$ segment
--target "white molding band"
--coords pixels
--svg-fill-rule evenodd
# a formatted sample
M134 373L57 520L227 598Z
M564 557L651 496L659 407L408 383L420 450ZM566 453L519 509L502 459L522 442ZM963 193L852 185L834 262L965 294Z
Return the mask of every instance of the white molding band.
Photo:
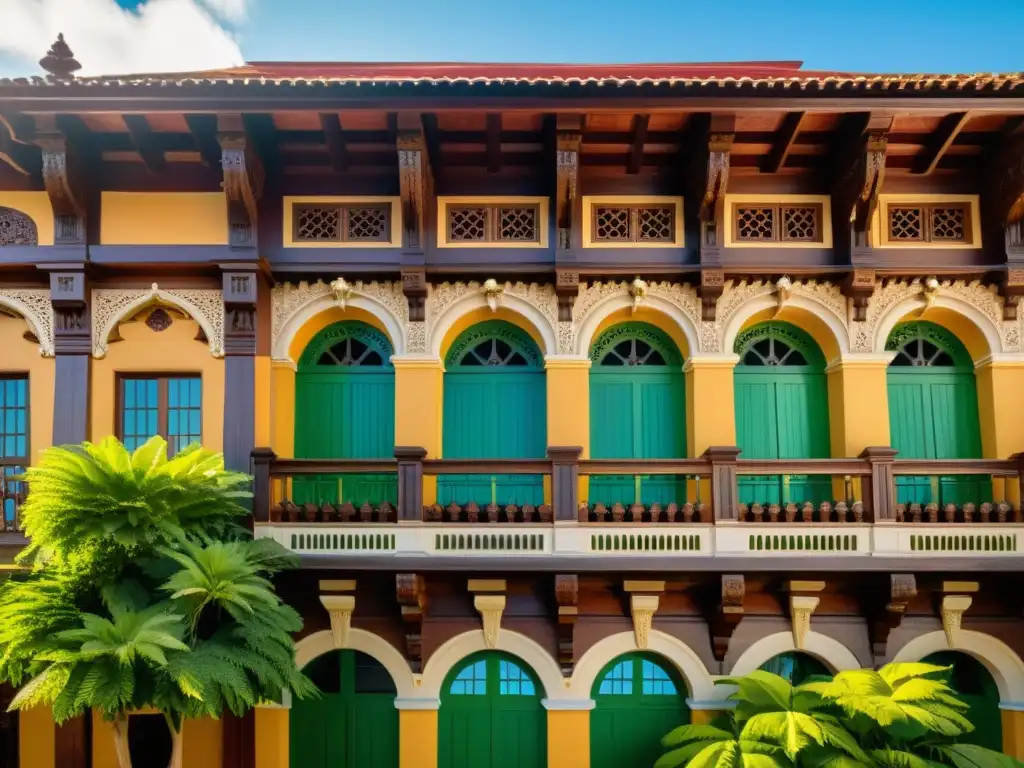
M729 676L740 676L749 674L774 657L783 653L796 652L807 653L830 667L835 672L861 668L861 664L852 651L835 639L811 629L805 637L805 647L801 649L796 648L792 631L780 632L763 637L744 651L732 666Z
M596 706L596 702L592 699L581 699L577 700L567 699L552 699L546 698L541 701L543 707L549 711L588 711L593 710Z
M437 711L440 707L440 699L436 697L396 697L394 704L396 709L403 711Z
M685 701L688 708L692 711L713 711L722 712L729 711L735 708L736 702L732 700L725 699L713 700L696 700L688 697Z
M356 650L365 653L380 662L390 673L395 684L398 698L409 699L417 698L417 682L406 660L392 645L378 635L352 626L348 631L346 639L346 649ZM304 637L296 643L296 665L301 669L320 655L337 650L333 633L329 630L323 630Z

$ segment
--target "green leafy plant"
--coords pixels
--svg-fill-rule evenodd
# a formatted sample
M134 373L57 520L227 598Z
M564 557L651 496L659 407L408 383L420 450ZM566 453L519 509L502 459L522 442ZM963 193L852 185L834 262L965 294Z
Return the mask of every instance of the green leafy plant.
M1012 757L972 744L958 743L957 739L974 729L964 715L968 707L941 678L947 667L919 663L886 665L879 670L843 671L830 680L818 679L795 687L779 676L759 670L744 677L718 680L719 684L737 686L729 698L735 707L709 725L686 725L673 730L661 741L669 750L657 762L655 768L786 768L941 768L1020 768L1023 764Z
M245 512L248 476L224 471L221 455L192 446L168 460L165 441L155 437L131 454L112 437L99 444L51 449L27 475L31 490L23 514L31 545L20 557L33 570L14 576L0 588L0 679L23 686L11 704L13 709L49 704L58 723L93 709L112 722L119 766L129 768L128 715L147 707L163 713L172 736L171 768L182 765L182 724L186 718L219 717L226 709L238 715L288 689L301 698L316 691L296 667L292 634L301 628L301 617L275 595L271 579L276 572L296 566L292 555L272 541L254 541L238 521Z

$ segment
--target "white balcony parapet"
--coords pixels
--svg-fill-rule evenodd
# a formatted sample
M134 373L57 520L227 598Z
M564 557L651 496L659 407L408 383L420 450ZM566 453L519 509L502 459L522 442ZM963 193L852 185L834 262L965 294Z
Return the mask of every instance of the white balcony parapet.
M725 556L741 555L746 556L791 557L812 556L867 556L872 554L871 537L871 524L792 523L776 524L720 523L714 527L715 543L715 554Z
M663 524L560 524L555 527L555 554L564 555L635 556L642 555L676 557L713 554L713 526L694 524L679 525Z
M874 554L879 555L890 555L945 557L980 557L1019 556L1024 553L1024 524L940 524L928 523L900 524L896 523L888 524L879 523L874 526Z

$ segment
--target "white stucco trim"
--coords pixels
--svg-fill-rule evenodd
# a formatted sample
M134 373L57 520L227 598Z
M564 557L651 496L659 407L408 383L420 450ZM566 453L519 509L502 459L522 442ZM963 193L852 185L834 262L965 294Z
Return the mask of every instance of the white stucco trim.
M462 317L480 309L487 308L486 294L481 290L464 295L443 310L439 317L431 323L427 345L428 350L433 356L443 358L442 345L449 331ZM500 298L500 307L522 317L539 335L542 341L541 353L545 356L558 354L556 330L549 319L537 307L520 297L510 293L503 293Z
M982 356L999 353L1003 351L1000 331L989 317L971 304L957 297L940 293L933 298L931 307L949 310L965 317L977 328L984 338L988 348ZM910 313L925 309L928 305L921 295L909 297L894 305L885 315L880 318L876 327L873 342L873 351L884 352L887 340L895 325Z
M415 699L426 695L418 689L415 677L406 661L399 651L383 638L373 633L357 628L352 628L348 631L346 649L363 652L380 662L390 673L395 684L398 699ZM296 645L296 664L301 669L314 659L335 649L333 633L328 630L322 630L300 640Z
M823 304L799 293L794 293L785 301L785 307L802 309L820 319L829 330L841 356L850 352L849 334L845 320ZM764 310L778 308L778 297L774 294L767 294L749 299L739 306L728 322L724 330L720 349L732 352L738 335L746 322L752 317ZM829 351L822 349L823 353L827 355Z
M332 294L327 293L311 300L294 311L284 322L273 346L272 357L275 361L286 361L297 362L290 357L290 347L296 335L305 324L321 312L337 308L338 304ZM404 354L406 349L405 321L396 316L392 310L376 298L356 292L346 300L346 306L362 310L374 316L382 323L394 349L394 355Z
M633 306L633 299L625 285L621 291L604 299L589 310L577 331L574 352L575 354L589 357L591 347L597 330L605 319L620 310ZM679 306L656 294L648 293L643 300L642 305L643 310L652 310L663 315L673 323L686 340L688 349L679 351L685 358L700 352L699 333L693 322Z
M836 672L861 668L862 666L853 652L840 642L826 635L813 631L813 623L812 630L806 634L804 649L796 649L792 632L780 632L761 638L743 652L733 665L729 677L739 677L750 673L777 655L790 652L803 652L816 658Z

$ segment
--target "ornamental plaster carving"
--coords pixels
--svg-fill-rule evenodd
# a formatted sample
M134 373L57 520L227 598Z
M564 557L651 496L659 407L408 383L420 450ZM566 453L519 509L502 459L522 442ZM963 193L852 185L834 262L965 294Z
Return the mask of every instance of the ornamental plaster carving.
M659 595L631 595L631 615L634 626L634 638L637 649L645 650L649 648L654 615L659 607L660 599Z
M109 337L119 323L129 318L143 308L156 304L175 306L196 321L206 334L211 354L217 357L223 356L224 344L224 306L222 292L218 289L161 289L156 282L148 289L125 290L115 289L93 289L92 294L92 314L93 356L100 359L107 354Z
M425 354L427 351L427 335L425 322L418 321L416 322L409 322L407 326L407 353Z
M495 283L490 286L474 281L466 283L462 282L451 283L447 282L428 286L428 293L425 310L425 339L432 341L440 320L448 309L454 304L467 296L478 295L487 300L489 307L493 301L492 310L501 305L503 296L514 297L524 302L541 314L548 322L551 328L557 330L558 353L571 353L571 346L563 347L563 331L558 320L558 304L554 286L547 284L516 282L507 282L503 285ZM428 342L423 351L430 347Z
M790 608L794 648L798 650L804 650L807 636L810 630L811 617L820 602L820 598L803 595L795 595L790 597Z
M320 601L329 614L332 637L334 642L334 648L339 650L346 648L351 628L351 620L355 605L355 595L320 595Z
M40 353L43 357L52 357L54 353L54 313L49 289L12 288L8 289L0 289L0 306L8 308L23 317L38 340Z
M972 597L965 595L948 595L943 598L940 612L944 632L949 649L959 648L958 637L961 630L963 614L971 607Z
M485 648L494 649L498 647L502 615L506 605L506 597L502 595L475 595L474 600L474 606L481 616Z
M701 352L717 351L717 339L713 339L711 332L705 333L704 324L701 318L701 301L695 289L691 285L666 282L644 282L639 290L635 281L629 282L595 282L581 286L579 294L573 306L573 317L571 328L567 331L570 353L575 347L577 334L588 318L605 300L615 296L627 297L634 308L655 297L676 307L690 322L695 329L700 329L699 343ZM562 331L560 327L560 353L562 342Z
M279 338L291 319L312 304L326 297L330 297L342 308L355 297L364 297L382 305L393 314L407 331L412 332L412 327L418 324L408 322L408 305L400 282L379 281L349 283L340 278L328 283L319 280L314 283L303 281L297 284L287 283L274 285L271 295L271 349L277 349Z

